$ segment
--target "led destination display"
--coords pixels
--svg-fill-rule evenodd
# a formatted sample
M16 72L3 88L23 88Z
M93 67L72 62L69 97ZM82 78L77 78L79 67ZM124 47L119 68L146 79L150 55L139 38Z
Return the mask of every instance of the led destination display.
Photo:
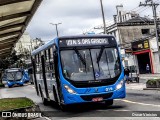
M108 45L112 43L112 42L109 41L109 38L84 38L86 39L82 38L84 39L72 39L60 40L59 45L62 47L77 46L86 46L101 45Z

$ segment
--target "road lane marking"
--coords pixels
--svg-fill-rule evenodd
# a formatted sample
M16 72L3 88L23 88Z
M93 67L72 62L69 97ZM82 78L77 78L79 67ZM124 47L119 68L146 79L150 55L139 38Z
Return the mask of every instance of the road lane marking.
M150 104L137 102L132 101L128 100L123 100L119 99L119 100L125 102L135 104L144 105L149 106L160 107L160 105ZM117 99L117 100L118 100L118 99Z
M53 120L47 117L39 117L41 118L45 118L47 120Z
M114 111L132 111L130 110L120 109L122 110L112 110ZM110 110L108 110L104 109L106 110L95 110L100 112L102 111L103 112L106 111L104 112L108 111L112 111Z
M130 110L112 110L115 111L132 111Z

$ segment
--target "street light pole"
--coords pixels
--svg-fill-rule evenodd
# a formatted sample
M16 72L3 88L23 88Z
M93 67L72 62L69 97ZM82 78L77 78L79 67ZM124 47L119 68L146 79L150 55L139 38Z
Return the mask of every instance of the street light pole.
M102 0L100 0L101 5L101 9L103 21L104 33L105 35L106 33L106 26L104 13L103 5Z
M50 23L51 25L55 25L56 27L56 31L57 37L59 36L58 31L58 27L57 27L59 24L63 24L62 23L58 23L56 24Z

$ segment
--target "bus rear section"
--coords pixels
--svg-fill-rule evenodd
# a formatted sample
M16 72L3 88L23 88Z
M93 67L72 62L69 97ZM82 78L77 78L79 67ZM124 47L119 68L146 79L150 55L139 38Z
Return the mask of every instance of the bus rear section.
M36 89L38 94L47 102L52 100L56 102L60 105L64 105L81 103L94 102L101 102L105 101L106 105L112 105L114 99L123 98L126 96L124 77L124 73L119 52L115 38L113 36L101 35L91 35L89 36L76 36L60 37L55 40L54 44L49 44L42 47L32 53L33 60L34 66L34 77ZM45 52L51 48L52 48L52 52ZM35 61L40 61L41 63L36 64ZM49 67L50 64L53 67ZM35 67L39 65L39 68ZM47 76L50 75L50 77Z

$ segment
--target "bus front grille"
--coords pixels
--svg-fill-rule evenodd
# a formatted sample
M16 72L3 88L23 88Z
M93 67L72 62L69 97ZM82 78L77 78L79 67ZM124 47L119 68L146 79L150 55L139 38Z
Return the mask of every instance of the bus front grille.
M112 97L113 93L105 93L105 94L91 95L84 95L80 96L83 100L88 101L92 101L93 98L103 97L101 98L106 99L107 99L111 97Z

